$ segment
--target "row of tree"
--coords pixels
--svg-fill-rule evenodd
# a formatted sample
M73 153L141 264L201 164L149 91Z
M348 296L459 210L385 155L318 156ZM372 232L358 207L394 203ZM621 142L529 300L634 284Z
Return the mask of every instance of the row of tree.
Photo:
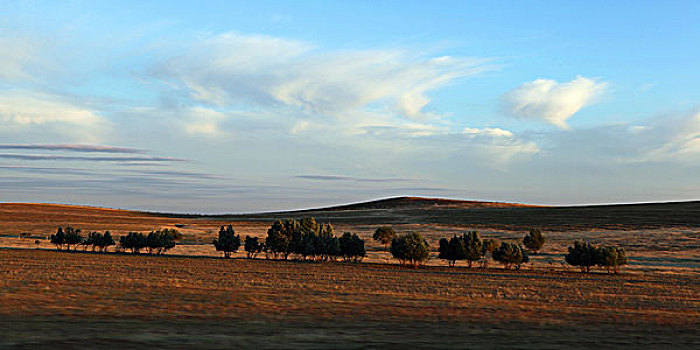
M148 235L137 232L130 232L126 235L119 238L119 249L130 250L134 253L138 253L145 248L151 254L161 254L175 246L177 240L181 239L182 235L176 229L163 229L161 230L151 231ZM56 246L58 250L66 249L70 250L71 246L76 247L79 245L86 251L90 246L94 250L106 252L110 246L114 246L116 244L109 230L103 234L98 232L90 232L87 237L83 237L80 229L76 229L68 225L65 230L61 227L58 228L56 234L49 235L50 242Z
M495 260L503 264L507 270L514 266L519 269L523 263L529 262L529 256L522 247L516 244L507 242L500 242L495 239L482 239L477 231L469 231L460 236L456 235L448 240L444 238L439 241L438 258L447 260L449 266L455 266L457 260L466 260L470 269L474 262L483 259L485 267L489 255ZM525 237L526 241L536 231L532 230L529 235Z
M336 238L333 226L329 224L319 224L311 217L299 220L289 219L275 221L268 230L264 243L260 243L257 237L246 236L244 248L249 258L253 258L262 252L274 258L288 259L290 255L302 260L324 261L341 259L345 260L360 261L365 257L364 241L355 234L347 232ZM218 238L213 241L216 250L224 252L224 257L228 258L239 249L241 242L240 236L236 235L232 225L220 227Z
M618 273L618 268L623 265L627 265L628 261L626 254L623 248L610 246L598 246L589 242L579 240L574 242L573 246L568 248L568 252L565 257L566 262L573 266L578 266L582 272L589 273L591 266L598 266L606 268L608 272Z
M515 265L519 269L521 264L529 261L528 255L519 245L505 242L501 243L494 239L481 239L477 231L471 231L458 236L456 235L450 239L444 238L439 241L438 258L446 260L449 266L455 266L457 261L464 260L468 261L468 267L472 267L473 262L482 260L486 263L486 257L489 253L495 261L499 261L508 269ZM377 229L373 235L373 239L386 246L391 245L390 251L393 257L399 260L400 265L418 266L428 259L430 254L429 244L419 233L411 233L398 237L392 227L385 226ZM546 239L540 230L532 229L523 241L526 246L535 253L544 246Z
M264 252L267 257L287 259L291 256L301 260L326 261L340 259L360 262L366 255L364 240L349 232L337 238L331 224L318 224L313 217L298 219L277 220L269 228L264 242L260 242L258 237L245 236L244 249L248 258L254 258ZM520 268L523 263L529 262L529 257L524 248L518 244L489 239L482 239L477 231L469 231L449 239L443 238L439 240L438 258L446 260L449 266L455 266L457 261L466 260L470 269L475 261L483 261L485 267L489 256L509 269L513 267ZM373 239L383 244L402 266L421 266L430 256L430 245L420 234L413 232L400 236L389 226L382 226L374 232ZM619 267L628 263L624 249L611 246L599 246L583 241L576 241L565 256L567 264L580 267L582 272L590 272L590 268L597 265L606 268L608 272L617 273ZM182 236L176 229L161 229L148 233L132 232L120 237L118 249L139 253L144 249L150 254L161 254L173 248ZM81 230L69 226L64 229L60 226L56 233L50 236L50 241L60 250L82 245L85 251L91 246L93 251L105 251L116 243L108 230L104 233L90 232L86 238L81 235ZM220 228L218 238L212 242L217 251L223 251L225 259L238 250L242 243L231 224ZM523 240L523 245L535 254L542 249L547 240L539 229L531 229Z
M70 250L71 246L76 247L79 245L85 250L92 246L92 251L98 250L104 252L111 246L116 245L109 231L107 231L103 234L98 232L90 232L86 238L81 235L81 230L68 226L64 231L62 227L58 227L56 234L50 235L50 242L56 246L58 250L62 250L64 247L68 250Z
M485 267L489 255L496 261L500 262L507 269L514 267L519 269L523 263L529 262L529 256L523 247L517 244L508 242L500 242L494 239L482 239L477 231L469 231L460 235L456 235L449 239L443 238L439 241L438 258L447 261L449 266L455 266L457 261L466 260L470 269L475 261L483 260ZM595 265L606 268L608 272L618 273L618 268L628 263L625 251L621 247L605 246L599 246L583 241L576 241L573 246L568 248L568 253L565 257L565 261L570 265L580 267L582 272L590 272L590 267ZM379 227L372 238L384 244L391 238L390 252L394 258L398 259L401 265L416 266L423 264L430 256L429 244L419 233L411 233L398 237L391 227ZM523 244L535 254L542 249L546 241L544 234L538 229L531 229L523 240Z
M144 249L150 254L155 254L160 255L176 246L176 241L182 237L178 231L174 229L162 229L160 230L151 231L148 235L138 232L130 232L126 235L120 237L119 244L121 249L130 250L134 253L139 253Z

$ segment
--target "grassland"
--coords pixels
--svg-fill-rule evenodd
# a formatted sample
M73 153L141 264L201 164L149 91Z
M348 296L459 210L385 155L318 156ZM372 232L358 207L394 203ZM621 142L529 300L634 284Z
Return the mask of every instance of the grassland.
M698 297L699 275L590 275L562 272L505 271L498 269L451 269L444 267L405 269L395 265L335 263L308 263L285 261L144 256L2 249L0 253L0 326L10 333L0 341L1 348L78 348L88 341L91 348L107 348L119 343L122 348L222 348L235 345L258 345L269 348L301 347L334 348L372 347L379 348L437 348L498 347L550 348L570 344L610 347L629 345L692 347L699 344L700 304Z
M99 348L208 348L430 348L560 348L565 346L617 348L627 345L651 348L700 347L700 204L696 202L622 206L558 208L429 199L401 198L361 204L295 212L213 216L168 214L45 204L0 204L0 330L0 348ZM266 260L220 259L210 243L220 225L232 223L238 234L264 237L272 219L315 215L321 222L332 222L338 233L352 231L366 239L368 255L363 264L328 263L324 264ZM504 271L499 268L449 269L433 255L427 267L415 270L396 266L382 247L370 239L375 228L391 223L398 232L418 231L436 248L438 239L477 228L483 236L518 242L530 226L543 227L548 240L544 253L532 257L532 262L522 271ZM46 238L59 225L99 231L110 230L114 235L165 228L176 228L185 234L183 241L165 257L54 251ZM578 238L625 247L631 262L622 275L580 274L562 264L562 256L570 242ZM29 240L17 237L23 231L31 234Z

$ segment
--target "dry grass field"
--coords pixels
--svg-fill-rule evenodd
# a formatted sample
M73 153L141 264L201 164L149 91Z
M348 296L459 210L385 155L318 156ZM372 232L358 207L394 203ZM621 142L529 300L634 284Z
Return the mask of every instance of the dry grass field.
M0 342L0 348L108 348L117 344L122 348L223 348L238 345L269 348L309 347L326 348L460 348L483 347L557 348L565 345L615 347L634 344L650 347L695 347L700 345L700 299L698 295L700 275L631 274L617 275L532 271L505 271L498 269L452 269L444 267L409 269L394 265L338 263L308 263L288 261L202 258L1 249L0 254L0 324L6 335Z
M0 204L0 330L0 348L34 349L113 348L198 348L207 349L241 347L254 348L528 348L595 347L696 348L700 346L700 209L698 202L627 206L558 208L405 198L308 211L224 216L178 215L46 204ZM362 264L255 260L242 259L240 250L232 260L223 260L210 244L220 225L232 223L238 234L264 237L272 219L309 215L333 224L337 233L353 231L366 240L368 256ZM424 235L434 250L439 239L477 228L483 237L520 242L530 226L544 228L548 246L520 271L504 271L492 262L489 268L449 268L433 254L426 267L418 269L400 268L371 236L375 228L390 223L400 233L414 231ZM165 256L56 252L46 238L60 225L81 228L83 232L109 230L117 237L131 230L144 232L161 228L178 228L185 239ZM595 274L583 275L561 263L568 244L579 238L624 247L631 262L620 275ZM26 231L31 238L17 237Z

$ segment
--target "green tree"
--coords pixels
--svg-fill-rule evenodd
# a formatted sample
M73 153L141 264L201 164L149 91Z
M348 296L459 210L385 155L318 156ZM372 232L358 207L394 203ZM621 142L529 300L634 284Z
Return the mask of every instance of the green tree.
M619 266L626 265L628 262L625 252L623 248L608 246L603 246L596 249L596 257L597 265L601 266L606 268L608 273L610 273L612 269L617 275Z
M408 234L395 238L390 247L390 251L393 257L398 259L401 265L409 265L415 267L420 265L429 258L430 251L429 250L429 246L426 240L419 233L408 233Z
M88 247L91 247L94 252L96 247L102 239L102 234L94 231L89 233L87 237L82 241L81 245L82 245L84 250L87 250Z
M155 254L160 255L176 246L175 237L177 231L173 229L163 229L161 230L151 231L146 238L146 247L149 254Z
M455 236L448 240L444 238L440 240L439 254L438 258L447 260L449 266L455 266L457 260L468 260L468 267L471 268L474 261L480 260L483 255L483 243L477 231L465 232L462 236Z
M65 230L65 243L67 247L67 250L70 250L71 245L77 245L81 243L83 239L81 235L81 230L79 229L75 229L71 226L67 226Z
M319 254L322 261L332 260L336 260L341 254L341 250L339 240L335 235L334 227L330 224L324 224L320 226L318 236L318 245L316 248L317 254Z
M389 245L397 235L391 226L383 226L376 229L373 235L373 240L377 241L385 246L385 251L387 251Z
M265 246L268 253L272 255L275 260L281 254L286 261L291 251L290 243L291 243L293 234L299 231L299 222L292 219L288 219L284 221L280 220L275 221L268 230L265 242Z
M65 234L62 228L63 227L58 227L57 232L55 235L53 233L50 237L50 241L51 243L56 245L57 249L58 250L62 250L65 243Z
M140 249L146 248L147 244L147 237L143 233L135 232L128 232L127 235L120 237L120 247L124 249L130 249L134 253L140 253Z
M581 272L590 273L590 267L597 264L597 259L596 252L597 248L594 244L580 240L576 240L573 247L568 247L568 252L565 257L565 261L572 266L578 266L581 270Z
M263 251L263 244L259 243L258 237L253 237L246 235L244 243L244 249L247 254L247 258L254 258Z
M544 234L538 229L530 229L528 234L523 238L523 244L535 254L542 249L546 242L546 238Z
M493 252L493 259L502 263L507 270L514 266L519 269L522 263L525 263L529 261L529 257L519 245L513 243L503 242L500 247L496 248Z
M101 240L97 243L101 251L105 252L107 251L109 246L111 246L115 245L115 242L110 232L111 231L105 231L104 235L103 235Z
M463 239L455 235L455 236L449 239L443 238L439 241L438 258L440 259L447 260L449 266L452 267L456 265L456 261L465 259L467 254Z
M213 241L213 243L217 251L221 251L224 252L224 258L230 258L232 252L236 252L241 244L240 236L236 235L232 225L228 225L225 227L221 226L219 231L218 238Z
M362 260L366 256L365 247L365 241L353 233L345 232L339 239L339 243L341 254L344 260L349 261L353 261L357 262Z
M468 263L468 267L471 268L474 261L480 260L483 256L483 243L477 231L471 231L463 234L462 239L464 243L465 253L465 259Z
M498 239L490 239L488 238L483 240L482 245L482 254L486 255L488 253L492 253L495 249L499 247L501 243Z

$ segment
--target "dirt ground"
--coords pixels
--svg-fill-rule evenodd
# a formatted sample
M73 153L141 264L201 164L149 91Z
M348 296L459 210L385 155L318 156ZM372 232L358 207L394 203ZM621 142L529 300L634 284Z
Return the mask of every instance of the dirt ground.
M678 205L564 209L543 227L548 245L519 271L506 271L491 262L488 268L446 267L434 251L427 267L416 269L398 267L385 248L370 239L378 226L391 223L398 233L420 232L435 251L440 238L476 229L485 237L520 243L530 223L521 221L523 213L551 210L544 208L468 211L460 209L355 210L319 212L319 222L333 222L336 233L353 232L365 239L368 255L362 264L334 262L319 263L244 259L242 250L226 261L211 245L220 225L232 223L238 234L264 238L272 219L253 216L209 217L167 215L95 208L37 204L0 204L0 349L76 349L88 347L102 349L207 349L242 348L431 349L498 348L549 349L572 348L700 348L700 227L694 223L697 203ZM130 231L146 232L162 228L176 228L185 235L180 244L164 256L55 251L47 238L59 225L80 228L85 232L110 230L117 237ZM624 247L631 262L620 275L608 275L599 270L585 276L563 263L563 254L575 238ZM610 225L619 214L624 215L624 225ZM563 218L578 224L556 224Z
M241 345L250 348L487 348L500 347L540 348L582 347L617 348L624 346L695 348L700 344L700 277L696 274L659 274L631 273L616 275L537 271L514 271L436 267L413 269L383 264L319 263L284 261L185 257L0 249L0 326L8 336L0 338L0 348L40 348L69 349L89 346L95 348L223 348Z

